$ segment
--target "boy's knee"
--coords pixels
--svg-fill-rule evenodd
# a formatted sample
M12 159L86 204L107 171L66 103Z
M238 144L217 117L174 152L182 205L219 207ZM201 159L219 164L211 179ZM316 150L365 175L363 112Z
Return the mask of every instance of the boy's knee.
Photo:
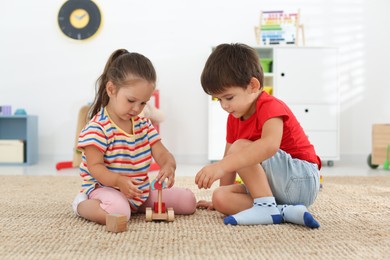
M216 188L218 189L215 189L212 195L212 203L215 210L220 211L224 208L224 205L225 195L221 189L220 188Z
M245 139L239 139L235 141L231 146L229 150L230 153L239 151L240 150L248 145L252 143L252 141Z

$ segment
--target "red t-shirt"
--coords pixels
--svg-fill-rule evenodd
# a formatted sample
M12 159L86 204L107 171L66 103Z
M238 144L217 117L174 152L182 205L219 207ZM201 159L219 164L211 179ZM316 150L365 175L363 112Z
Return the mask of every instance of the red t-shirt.
M281 142L280 149L291 155L292 157L314 163L318 165L319 169L321 168L321 160L317 155L313 146L309 141L303 129L290 109L284 102L270 95L263 91L259 96L256 105L256 112L246 120L242 120L231 115L228 116L227 125L227 132L226 141L229 143L233 143L239 139L247 139L253 141L257 140L261 138L262 128L264 124L269 118L282 117L283 121L283 134Z

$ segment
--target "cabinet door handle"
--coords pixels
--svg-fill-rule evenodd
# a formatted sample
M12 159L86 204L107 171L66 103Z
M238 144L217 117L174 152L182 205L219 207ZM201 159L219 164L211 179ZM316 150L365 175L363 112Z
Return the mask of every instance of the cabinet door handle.
M285 75L285 73L281 73L281 76L284 77Z
M308 107L307 109L306 107L304 111L306 112L304 113L306 113L310 112L309 111Z

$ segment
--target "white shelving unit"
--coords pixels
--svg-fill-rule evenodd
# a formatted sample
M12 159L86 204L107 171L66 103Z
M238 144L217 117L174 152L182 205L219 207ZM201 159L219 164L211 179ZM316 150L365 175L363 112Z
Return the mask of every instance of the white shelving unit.
M223 158L224 151L226 142L226 125L228 113L224 111L221 107L219 102L213 100L209 96L208 109L209 113L208 114L208 159L211 161L217 161Z
M273 95L284 101L290 108L298 119L316 150L322 161L326 161L329 166L332 166L334 161L340 159L339 142L339 112L340 108L339 99L338 65L337 56L338 51L337 48L324 47L281 47L260 47L256 48L259 54L260 58L265 58L273 60L271 73L265 73L265 80L264 85L273 87ZM225 146L227 113L223 111L218 102L213 101L209 98L209 138L208 160L213 161L220 160L223 156Z

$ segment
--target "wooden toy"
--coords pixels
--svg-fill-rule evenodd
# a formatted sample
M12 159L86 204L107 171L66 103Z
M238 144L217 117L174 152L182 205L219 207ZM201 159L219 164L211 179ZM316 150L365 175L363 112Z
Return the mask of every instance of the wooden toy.
M158 201L154 202L154 206L153 210L151 207L146 208L146 221L149 222L153 220L164 220L170 222L174 221L174 212L173 208L170 208L166 209L165 204L162 200L162 190L166 188L164 182L161 184L154 180L151 184L151 189L153 190L157 190L158 192Z
M305 46L304 25L300 23L300 10L292 13L280 10L268 11L260 11L259 23L255 28L255 36L257 44L269 45L282 44L294 44L298 47L299 39L300 37L302 40L302 45Z
M115 214L108 214L106 217L106 230L108 231L117 233L118 232L122 232L127 230L127 218L125 215Z
M233 183L238 184L244 184L244 183L240 177L241 176L236 176L235 182Z

